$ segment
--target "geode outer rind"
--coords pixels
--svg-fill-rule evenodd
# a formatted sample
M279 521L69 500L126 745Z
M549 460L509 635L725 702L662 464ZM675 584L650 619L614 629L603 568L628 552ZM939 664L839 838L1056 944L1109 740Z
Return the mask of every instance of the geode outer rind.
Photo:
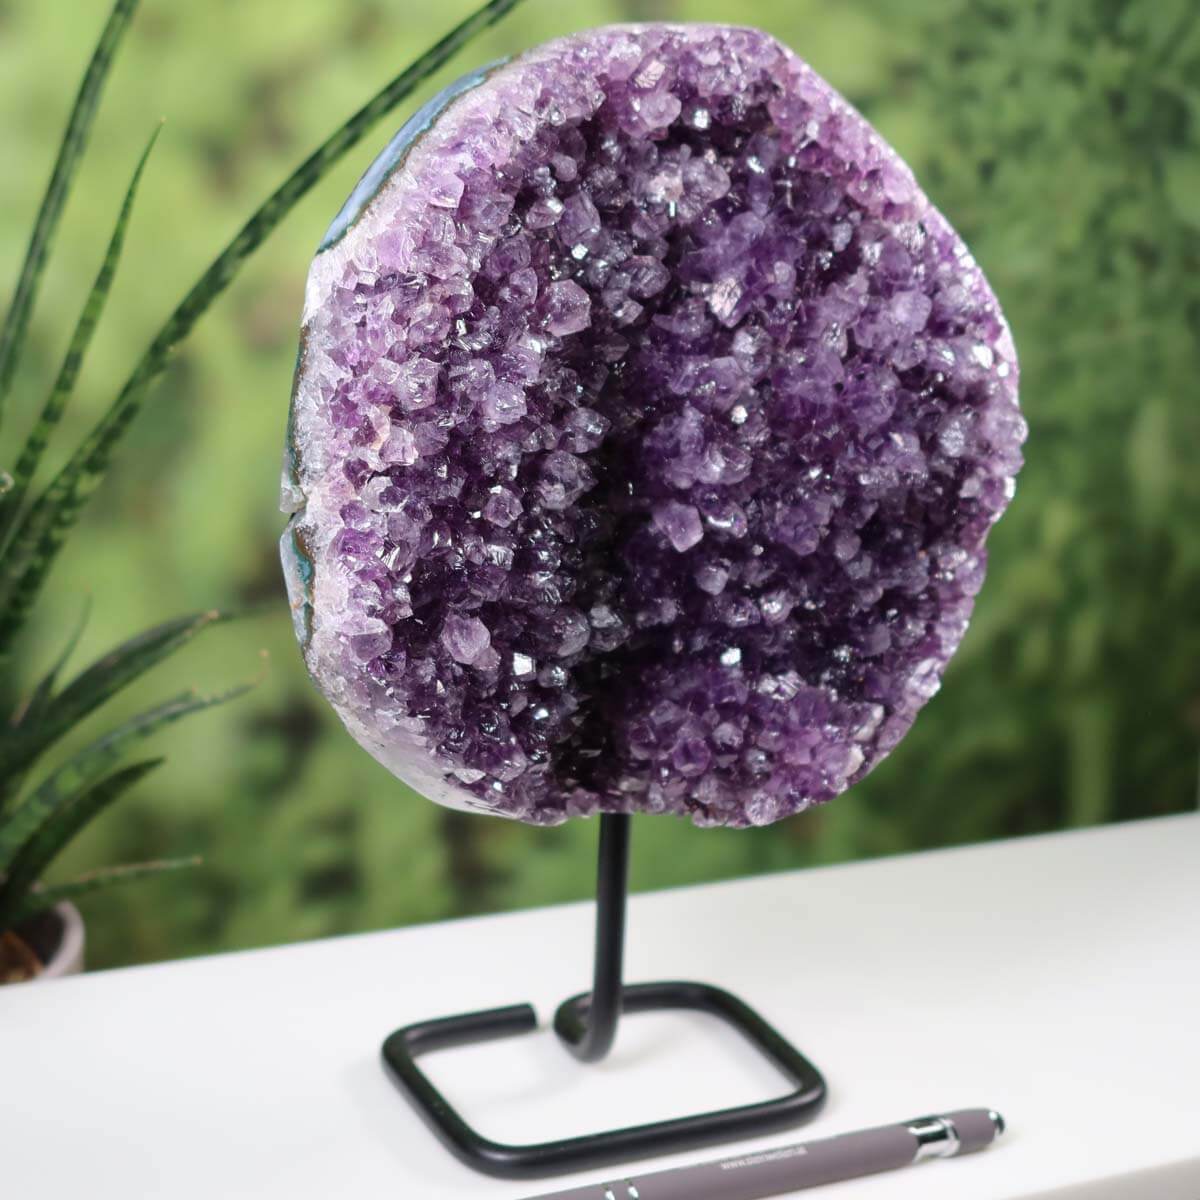
M968 251L882 138L810 68L764 33L725 26L619 26L565 38L463 79L395 137L336 220L310 271L285 467L283 560L307 666L353 735L381 762L432 800L545 824L597 811L677 812L707 824L765 824L837 795L890 752L934 691L963 634L984 573L984 537L1011 497L1025 429L1016 404L1016 357L1000 308Z

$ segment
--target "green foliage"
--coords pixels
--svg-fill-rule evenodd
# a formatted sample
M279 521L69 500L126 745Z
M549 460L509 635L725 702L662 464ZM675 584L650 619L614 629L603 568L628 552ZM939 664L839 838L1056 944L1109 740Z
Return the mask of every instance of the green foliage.
M1195 805L1200 662L1200 406L1200 234L1195 176L1200 157L1200 15L1191 1L847 0L583 0L571 6L532 0L479 40L456 71L579 27L624 19L734 20L764 27L790 44L857 104L903 154L982 262L1014 326L1031 437L1015 503L992 537L992 566L971 631L943 689L887 764L833 805L763 831L696 830L665 818L639 818L634 838L634 885L663 886L1178 810ZM265 644L274 668L252 698L206 716L203 737L161 735L168 761L63 851L62 871L202 849L207 866L89 901L91 961L107 964L273 942L583 896L591 890L595 823L544 831L443 811L408 792L352 743L311 687L296 652L276 560L276 480L306 267L320 235L372 155L365 143L303 198L176 356L50 576L9 670L0 672L0 702L32 693L88 581L104 580L82 649L93 656L124 633L219 596L270 614L208 630L194 676L214 686ZM81 196L115 195L126 183L114 173L139 151L146 111L167 113L168 128L145 184L121 282L60 429L78 441L97 428L164 313L205 269L210 251L363 93L365 79L385 79L473 6L454 0L433 11L379 0L295 0L282 11L272 0L185 6L145 0L99 119L107 150L81 166ZM19 271L25 235L7 214L31 212L65 112L58 80L44 65L86 58L79 5L0 4L0 138L23 168L0 178L0 270ZM78 309L109 219L94 203L67 211L30 334L23 377L46 394L62 354L53 313ZM46 752L50 769L94 737L80 728ZM105 709L119 722L138 711L124 692ZM444 70L412 97L413 106L448 79Z
M171 354L288 211L367 131L478 33L498 20L520 0L490 0L415 61L311 153L252 215L170 315L103 416L35 501L24 503L53 433L62 419L114 279L137 189L157 132L140 157L104 257L47 400L27 437L12 474L5 472L0 515L0 663L7 656L88 496L103 480L116 448ZM218 618L213 612L163 625L119 646L56 693L56 681L83 628L0 736L0 931L64 898L90 892L107 882L141 877L175 867L178 862L147 863L92 872L67 884L37 888L42 872L90 821L161 763L160 759L118 768L131 746L189 715L242 695L244 687L207 699L192 691L126 720L65 760L21 801L13 803L32 764L105 702ZM20 358L47 252L88 137L104 80L135 6L135 0L117 0L92 57L67 128L0 337L0 406Z
M440 68L469 40L505 15L520 0L490 0L402 72L326 139L258 208L171 313L106 412L28 511L18 516L16 530L5 549L7 593L0 593L0 662L24 622L54 562L89 496L104 479L114 450L142 405L147 388L164 371L170 354L229 285L247 259L311 187L382 118ZM109 27L127 3L119 0ZM136 188L144 156L129 192ZM29 446L34 446L40 430L36 427ZM116 238L123 230L123 220L119 220ZM20 490L18 474L14 495Z
M131 882L198 865L202 862L198 856L187 858L140 863L97 869L66 883L48 886L36 892L27 892L23 901L12 910L11 924L17 925L49 907L64 901L73 901L116 883Z
M103 311L115 277L138 187L146 164L161 129L161 124L151 136L137 164L99 271L92 285L57 376L43 407L27 437L13 472L11 489L4 499L4 506L0 511L0 553L6 572L15 556L6 553L7 536L14 524L55 429L61 420L74 389L84 358ZM10 313L17 307L14 300Z
M193 619L163 635L161 630L121 647L57 692L57 680L84 629L82 620L66 649L0 735L0 930L8 929L61 899L100 886L97 873L56 888L37 888L43 871L86 824L159 763L152 761L113 771L128 745L187 715L230 697L207 700L186 696L131 719L66 760L19 803L13 803L30 766L82 719L205 624ZM12 477L7 475L0 520L0 651L24 623L33 596L22 591L21 571L34 561L8 533L20 527L23 502L54 430L63 415L114 278L138 186L154 141L153 136L139 159L98 274L90 290L54 385L24 444ZM0 334L0 402L2 406L23 351L25 335L48 252L78 164L86 145L103 83L135 5L133 0L117 0L98 42L68 123L47 192L39 209L15 293ZM159 866L146 864L120 870L124 878L149 873Z
M131 746L188 716L244 694L244 687L211 698L189 692L124 721L65 760L17 804L12 803L30 766L102 704L219 618L215 612L174 622L127 642L84 670L61 690L56 690L57 679L80 634L73 635L63 656L38 684L29 702L0 733L0 931L62 898L61 890L35 888L45 868L90 821L163 761L159 759L118 768ZM131 868L105 878L134 878L146 872ZM99 885L100 875L88 876L87 891Z
M914 5L915 37L897 58L897 76L913 79L919 122L934 130L917 165L937 201L963 231L1006 306L1022 361L1022 391L1032 433L1016 502L991 539L992 570L972 632L937 704L895 758L912 782L909 821L917 835L930 841L1085 824L1176 811L1196 803L1200 568L1200 410L1196 403L1200 306L1200 232L1180 191L1180 164L1200 162L1200 12L1191 3L1022 5L960 2ZM872 811L883 809L896 776L884 767L868 791Z
M15 834L12 851L7 857L4 880L0 887L0 929L10 928L45 905L45 897L37 895L33 889L43 873L66 844L95 817L163 761L159 759L134 764L111 774L90 787L78 791L71 802L43 810L40 814L31 806L27 811L35 816L20 830L15 819L0 831L0 842L6 834Z
M224 614L213 611L174 620L140 634L112 650L84 671L57 695L50 694L63 664L61 660L38 685L32 702L17 718L0 740L0 777L8 786L17 783L37 758L58 740L67 734L116 693L187 643L206 626L226 618Z
M97 43L79 90L43 201L39 208L14 296L0 332L0 419L4 414L5 401L18 363L44 265L79 161L86 146L92 123L114 56L136 7L137 0L117 0Z
M132 744L144 739L186 716L240 695L244 688L210 699L186 692L125 722L69 759L10 812L0 832L0 871L8 872L16 858L69 807L80 805L90 792L122 758Z

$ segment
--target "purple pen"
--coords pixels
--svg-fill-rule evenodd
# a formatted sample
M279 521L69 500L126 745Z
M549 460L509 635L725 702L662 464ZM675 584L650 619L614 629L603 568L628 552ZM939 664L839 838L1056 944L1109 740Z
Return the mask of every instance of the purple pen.
M930 1159L954 1157L988 1147L1005 1129L1004 1121L996 1111L985 1109L967 1109L839 1135L796 1145L746 1153L716 1161L539 1195L529 1200L764 1200L817 1186L894 1169Z

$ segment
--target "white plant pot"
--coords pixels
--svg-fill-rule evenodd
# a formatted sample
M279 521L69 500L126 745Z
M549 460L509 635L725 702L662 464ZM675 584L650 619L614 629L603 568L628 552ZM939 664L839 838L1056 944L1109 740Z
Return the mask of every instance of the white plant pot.
M82 972L84 966L85 928L82 916L74 905L68 902L63 902L21 926L20 933L45 966L33 982L64 977Z

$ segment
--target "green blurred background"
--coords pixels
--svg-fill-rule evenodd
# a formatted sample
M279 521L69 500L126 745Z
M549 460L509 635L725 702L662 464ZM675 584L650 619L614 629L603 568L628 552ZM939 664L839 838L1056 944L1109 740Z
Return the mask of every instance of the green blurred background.
M1176 811L1196 806L1200 699L1200 14L1193 0L838 0L530 0L442 76L572 29L628 18L723 19L761 26L787 42L852 99L901 152L977 254L1010 317L1023 365L1023 399L1032 434L1015 504L992 538L992 568L971 631L939 694L887 764L835 804L762 831L697 830L671 818L640 818L634 840L634 887L664 886ZM58 566L11 674L0 682L0 712L18 700L91 593L95 606L79 660L162 618L213 605L258 604L264 615L214 630L83 727L82 738L188 683L217 687L263 674L251 697L183 724L162 740L170 764L85 834L56 868L56 878L102 862L202 853L204 866L87 901L92 965L130 963L583 897L591 888L594 822L545 831L440 810L400 786L349 739L308 681L295 648L276 558L278 468L305 272L323 228L397 120L357 151L293 213L176 358ZM473 7L475 0L213 0L187 5L145 0L116 68L46 282L0 463L7 462L61 355L140 146L160 114L168 123L147 175L120 277L68 425L81 436L170 307L254 206L307 151L389 77ZM78 79L108 0L0 0L0 288L9 290Z

